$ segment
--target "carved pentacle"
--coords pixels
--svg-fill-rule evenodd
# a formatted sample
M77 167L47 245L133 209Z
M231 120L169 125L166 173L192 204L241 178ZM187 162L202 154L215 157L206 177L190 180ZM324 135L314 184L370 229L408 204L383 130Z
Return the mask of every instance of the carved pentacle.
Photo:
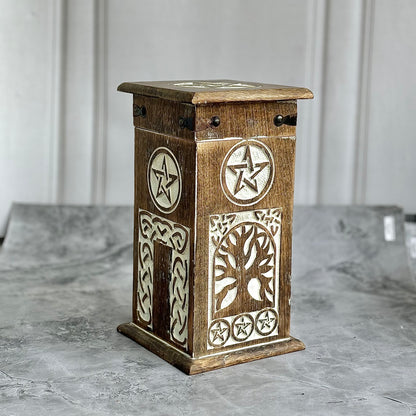
M275 310L271 308L268 308L258 313L255 320L256 330L259 334L265 336L270 334L277 328L278 322L278 316Z
M271 234L265 227L258 223L246 221L234 226L221 240L214 254L213 281L213 311L216 318L235 315L244 312L251 312L274 306L275 284L275 243Z
M274 176L274 163L271 151L267 146L260 142L255 140L243 141L232 147L225 157L221 167L220 177L222 190L230 201L238 205L251 205L262 199L268 192L273 182Z
M249 314L243 314L238 316L233 320L232 327L232 337L237 341L244 341L249 338L252 333L254 329L254 321L253 317Z
M178 82L173 85L186 88L199 89L240 89L259 88L263 86L260 84L235 82L225 81L184 81L182 82Z
M160 211L164 213L169 213L175 210L180 200L182 188L182 180L179 165L175 157L171 151L164 147L158 147L152 154L148 163L147 176L149 191L153 202Z
M222 346L226 343L230 336L230 326L227 321L223 319L218 319L220 320L213 321L210 326L208 332L208 341L211 346L216 347Z

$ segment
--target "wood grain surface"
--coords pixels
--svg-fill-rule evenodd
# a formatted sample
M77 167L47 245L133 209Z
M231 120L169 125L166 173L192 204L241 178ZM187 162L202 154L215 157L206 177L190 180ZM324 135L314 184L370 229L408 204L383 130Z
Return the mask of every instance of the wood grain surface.
M191 80L187 81L170 81L148 82L126 82L119 85L118 90L124 92L135 94L155 97L187 103L198 104L247 101L266 101L308 99L313 98L312 92L306 88L269 84L245 82L233 80L214 80L208 81Z
M256 346L242 350L238 350L221 354L215 356L199 358L193 358L179 350L172 347L142 328L132 323L126 323L118 326L117 330L128 337L146 348L187 374L192 375L213 370L260 359L280 355L305 349L303 342L293 337L277 342L270 343L265 345Z

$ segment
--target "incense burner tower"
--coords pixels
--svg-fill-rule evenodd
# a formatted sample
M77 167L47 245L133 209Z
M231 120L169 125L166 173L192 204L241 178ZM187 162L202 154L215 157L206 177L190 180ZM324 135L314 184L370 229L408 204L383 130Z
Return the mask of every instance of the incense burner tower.
M256 359L303 349L304 343L290 336L291 249L297 109L297 100L314 97L308 89L303 88L228 80L207 81L128 82L120 85L118 90L133 94L133 115L135 130L134 264L133 279L133 322L120 325L118 330L188 374L192 374Z

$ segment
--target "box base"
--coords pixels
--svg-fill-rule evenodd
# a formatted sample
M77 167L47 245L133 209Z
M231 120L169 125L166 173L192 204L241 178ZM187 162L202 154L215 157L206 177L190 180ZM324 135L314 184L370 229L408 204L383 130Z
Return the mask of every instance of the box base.
M286 340L264 344L233 351L228 351L221 353L205 356L201 358L193 358L160 339L133 323L126 323L118 326L117 331L123 334L138 343L187 374L192 375L237 364L301 350L305 349L305 345L299 340L291 337Z

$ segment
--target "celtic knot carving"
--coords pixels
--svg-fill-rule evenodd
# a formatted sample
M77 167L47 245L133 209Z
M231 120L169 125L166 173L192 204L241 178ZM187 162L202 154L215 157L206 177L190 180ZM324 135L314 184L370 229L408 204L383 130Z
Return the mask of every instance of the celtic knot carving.
M154 270L154 242L162 243L172 249L171 274L171 280L169 286L170 312L170 336L173 341L181 345L186 345L187 337L189 290L189 236L190 232L188 228L143 210L139 210L138 276L137 295L138 302L137 307L138 318L152 329L153 280Z
M140 232L143 237L152 241L157 241L170 247L182 255L188 244L189 232L187 228L181 225L164 219L148 212L140 210L140 220L139 222Z
M212 242L217 246L222 236L226 234L230 229L236 217L236 214L222 214L220 215L212 215L210 218L210 231L212 238Z
M266 210L262 210L254 211L254 214L257 220L263 222L265 225L270 227L270 230L273 236L277 233L281 224L280 214L281 214L279 209L268 209Z

